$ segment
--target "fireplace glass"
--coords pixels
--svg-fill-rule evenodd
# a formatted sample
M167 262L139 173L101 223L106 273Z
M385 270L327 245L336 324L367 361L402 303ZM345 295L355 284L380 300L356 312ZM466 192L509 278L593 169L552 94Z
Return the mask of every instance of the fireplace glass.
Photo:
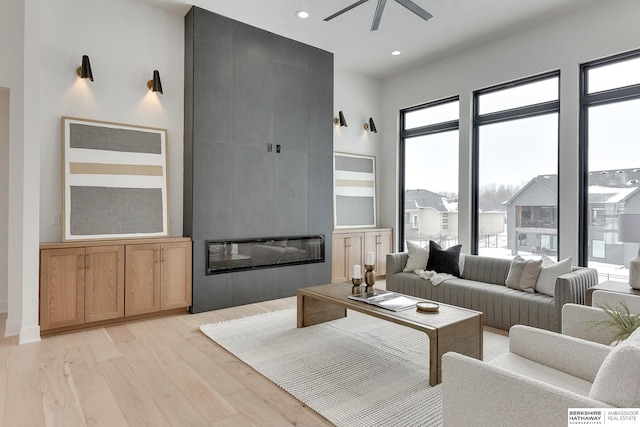
M207 274L213 274L252 269L274 267L285 265L325 262L324 235L314 235L312 236L301 236L247 239L212 240L206 242L207 258Z

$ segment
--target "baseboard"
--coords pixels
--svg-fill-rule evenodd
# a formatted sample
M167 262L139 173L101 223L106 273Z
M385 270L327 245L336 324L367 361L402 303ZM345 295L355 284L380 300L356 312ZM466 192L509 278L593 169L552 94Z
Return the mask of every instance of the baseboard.
M35 327L22 328L20 331L19 344L25 344L37 342L41 342L40 331L40 326L33 326Z
M7 319L6 323L5 332L5 337L19 336L20 332L21 326L21 321L17 320L11 320Z

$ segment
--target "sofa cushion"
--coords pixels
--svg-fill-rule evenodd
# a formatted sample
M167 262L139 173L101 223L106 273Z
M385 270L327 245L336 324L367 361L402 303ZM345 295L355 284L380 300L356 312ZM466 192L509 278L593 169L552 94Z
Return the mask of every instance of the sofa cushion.
M429 258L427 264L426 270L431 271L435 271L439 273L446 273L451 274L457 277L460 277L459 263L459 258L462 245L456 245L444 250L436 243L430 240L429 245Z
M550 296L554 296L555 283L558 276L571 272L572 264L572 258L570 257L555 263L549 258L545 256L542 259L542 264L539 275L536 282L535 291Z
M535 289L536 283L540 270L542 260L526 260L519 256L516 256L511 262L511 264L505 284L510 288L533 293Z
M461 272L463 278L475 281L501 285L505 285L505 281L507 277L511 262L511 259L501 258L496 258L474 255L464 255L464 266Z
M628 408L640 408L640 327L628 338L613 348L604 361L597 374L588 397L619 407Z
M429 258L429 248L422 247L418 244L408 241L407 240L408 255L408 259L405 267L403 271L406 272L412 272L419 269L425 269Z

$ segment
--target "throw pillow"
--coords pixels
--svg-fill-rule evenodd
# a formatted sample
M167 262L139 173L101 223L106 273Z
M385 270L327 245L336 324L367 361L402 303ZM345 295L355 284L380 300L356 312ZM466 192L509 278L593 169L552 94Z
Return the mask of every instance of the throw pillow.
M429 255L426 270L431 271L435 271L439 273L446 273L451 274L457 277L460 277L459 263L459 258L462 245L457 245L444 250L436 243L430 240L429 247Z
M405 267L403 271L406 272L412 272L419 269L425 269L429 258L429 248L424 248L418 244L407 241L408 255L408 259Z
M542 260L526 260L518 255L512 260L505 284L510 288L533 293L540 270Z
M553 297L554 295L555 283L558 276L571 272L572 262L572 258L570 257L555 263L549 258L546 256L542 258L542 266L535 287L536 292L542 293Z
M640 390L638 386L640 379L640 329L636 329L632 335L612 349L603 362L596 375L588 397L622 408L640 408Z

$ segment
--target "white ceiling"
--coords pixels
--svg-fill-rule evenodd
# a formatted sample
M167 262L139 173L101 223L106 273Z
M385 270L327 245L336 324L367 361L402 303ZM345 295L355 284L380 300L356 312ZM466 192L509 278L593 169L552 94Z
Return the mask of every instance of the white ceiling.
M266 30L334 53L335 66L383 79L402 70L502 37L594 3L606 0L412 0L435 17L426 22L393 0L387 0L379 29L371 33L370 28L378 0L371 0L328 22L322 20L328 16L356 2L356 0L135 0L183 15L187 12L192 4L199 7ZM303 8L312 15L303 21L295 16L295 12ZM393 49L403 53L398 56L391 56Z

